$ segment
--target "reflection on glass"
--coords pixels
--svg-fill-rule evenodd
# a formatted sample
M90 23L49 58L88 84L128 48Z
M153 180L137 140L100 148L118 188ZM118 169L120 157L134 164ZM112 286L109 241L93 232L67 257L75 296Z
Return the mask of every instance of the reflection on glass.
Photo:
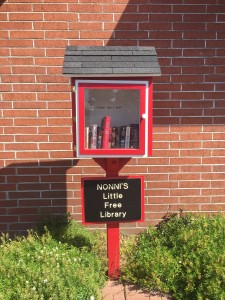
M137 89L97 89L85 88L85 147L89 149L98 149L121 148L134 148L138 150L139 146L140 98L140 91Z

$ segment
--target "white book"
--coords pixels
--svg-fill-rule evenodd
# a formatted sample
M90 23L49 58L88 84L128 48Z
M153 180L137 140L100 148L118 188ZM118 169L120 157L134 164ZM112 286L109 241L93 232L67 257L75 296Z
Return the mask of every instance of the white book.
M125 148L129 148L130 146L130 126L126 126L126 130L125 141Z

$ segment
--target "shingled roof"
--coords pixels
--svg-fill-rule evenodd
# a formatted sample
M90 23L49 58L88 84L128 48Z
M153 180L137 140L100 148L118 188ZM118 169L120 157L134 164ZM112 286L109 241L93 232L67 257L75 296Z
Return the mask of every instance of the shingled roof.
M65 53L63 68L62 72L64 76L77 77L114 77L154 76L160 76L161 74L156 52L154 47L122 46L88 46L84 47L80 46L67 46Z

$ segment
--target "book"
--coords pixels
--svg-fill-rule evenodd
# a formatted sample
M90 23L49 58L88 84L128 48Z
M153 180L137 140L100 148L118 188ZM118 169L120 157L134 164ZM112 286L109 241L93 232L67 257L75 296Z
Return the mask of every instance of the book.
M102 123L103 136L102 141L102 148L104 149L108 149L109 147L110 130L111 126L110 128L111 117L109 116L105 116L104 118L103 116Z
M125 148L129 148L130 146L130 126L126 126L125 142Z
M98 149L102 148L102 144L103 132L102 127L98 126L97 129L97 147Z
M109 133L108 146L108 148L111 148L112 136L112 129L110 126Z
M125 148L125 144L126 132L126 126L121 126L120 133L120 148Z
M92 149L96 149L97 147L97 124L92 124L89 129L90 130L89 141L89 148Z
M89 131L89 127L87 127L89 126L85 127L85 148L88 149L89 147L89 138L90 132Z
M119 126L115 128L115 148L120 148L120 129L121 129Z
M114 125L111 130L111 148L116 148L116 128Z
M139 124L130 124L130 148L138 149L139 147Z

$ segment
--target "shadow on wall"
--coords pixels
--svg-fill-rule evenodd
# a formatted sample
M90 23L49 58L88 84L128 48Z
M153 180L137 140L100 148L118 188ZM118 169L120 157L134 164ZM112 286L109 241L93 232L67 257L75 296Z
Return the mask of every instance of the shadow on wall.
M71 167L76 167L77 161L72 159L70 160L65 160L55 161L12 164L7 167L0 170L1 185L2 187L0 194L1 198L0 205L1 218L0 223L0 232L5 231L12 233L24 233L27 229L32 228L35 223L42 221L44 221L45 216L54 215L58 216L72 213L71 208L73 205L79 212L80 208L80 198L75 195L80 186L80 182L74 182L73 174L69 171Z

